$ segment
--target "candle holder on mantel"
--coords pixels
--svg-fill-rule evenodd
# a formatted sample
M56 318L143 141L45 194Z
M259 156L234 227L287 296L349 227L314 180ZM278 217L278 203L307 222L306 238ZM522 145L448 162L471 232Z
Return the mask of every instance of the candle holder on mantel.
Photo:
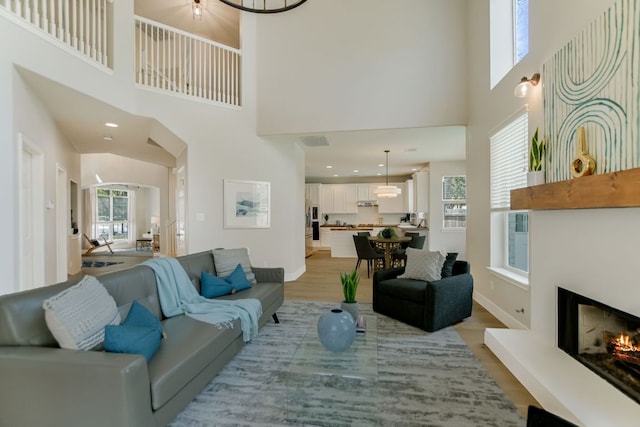
M585 176L592 175L595 170L596 163L594 158L587 152L586 140L584 127L579 127L577 130L577 157L571 162L571 173L574 178Z

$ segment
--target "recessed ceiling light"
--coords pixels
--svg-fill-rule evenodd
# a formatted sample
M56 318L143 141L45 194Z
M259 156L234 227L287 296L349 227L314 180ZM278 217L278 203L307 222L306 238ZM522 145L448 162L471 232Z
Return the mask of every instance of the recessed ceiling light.
M383 175L380 173L375 174L378 176L379 176Z
M334 174L333 177L339 177L339 175L338 174Z
M107 141L112 141L113 139L114 138L110 135L106 135L102 138Z
M105 125L105 126L113 128L117 128L119 125L115 123L110 122L106 122Z
M379 167L383 167L386 166L382 163L378 164Z
M411 171L416 171L419 169L415 168L411 168Z
M326 167L327 169L331 169L334 167L330 165L327 165Z
M354 168L353 173L359 173L359 170L355 169Z

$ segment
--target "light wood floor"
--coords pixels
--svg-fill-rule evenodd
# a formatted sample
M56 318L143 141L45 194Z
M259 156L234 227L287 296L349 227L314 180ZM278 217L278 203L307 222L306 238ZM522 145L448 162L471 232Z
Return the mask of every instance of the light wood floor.
M522 414L526 417L527 406L532 405L540 406L528 392L483 343L484 328L499 328L506 327L480 305L474 302L472 316L455 326L458 333L501 388ZM285 283L285 300L315 301L342 301L342 292L339 277L340 273L350 271L355 267L356 258L330 258L330 251L321 250L306 258L306 271L298 280ZM362 303L372 303L372 279L367 277L367 267L364 260L359 268L361 279L357 294L357 300Z

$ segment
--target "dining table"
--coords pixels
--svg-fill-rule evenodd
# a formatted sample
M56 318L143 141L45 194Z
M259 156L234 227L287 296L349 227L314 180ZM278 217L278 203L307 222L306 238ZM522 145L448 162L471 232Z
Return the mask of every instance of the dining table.
M411 241L411 237L406 236L390 237L388 238L380 236L369 236L368 238L370 242L373 242L376 247L384 250L384 268L386 269L391 268L393 260L392 258L394 250L400 248L403 243L407 243Z

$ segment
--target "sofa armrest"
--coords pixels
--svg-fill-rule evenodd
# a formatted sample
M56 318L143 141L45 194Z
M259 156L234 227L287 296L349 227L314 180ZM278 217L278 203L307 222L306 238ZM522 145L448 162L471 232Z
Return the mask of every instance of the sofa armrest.
M427 283L425 301L426 301L425 318L425 329L428 331L434 331L450 325L463 319L470 316L472 311L473 279L470 274L458 274L458 275L447 277L437 281Z
M150 384L146 362L142 356L89 351L80 351L43 347L16 346L0 348L0 425L86 426L89 419L92 426L148 426L154 424L151 407Z
M251 267L253 273L255 274L256 280L258 283L263 282L280 283L284 283L284 268L280 267L271 268L267 267L255 267Z
M394 268L375 271L373 276L372 283L372 304L374 311L378 308L378 287L380 282L387 280L396 278L400 275L404 273L404 267L397 267L399 268Z

